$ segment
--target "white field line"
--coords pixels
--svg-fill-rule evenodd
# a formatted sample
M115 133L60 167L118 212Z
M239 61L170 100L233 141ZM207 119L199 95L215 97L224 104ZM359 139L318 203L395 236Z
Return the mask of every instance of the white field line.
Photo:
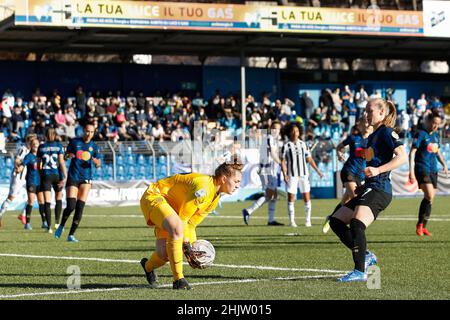
M121 288L93 289L68 290L66 291L50 291L46 292L26 293L22 294L0 295L0 299L10 299L26 297L32 297L50 295L66 295L88 293L101 292L105 292L122 291L134 289L149 289L149 286L131 286L133 287ZM226 284L243 283L247 283L267 281L276 281L303 280L314 279L335 278L343 274L337 275L323 275L307 276L285 277L280 277L265 279L247 279L237 280L221 281L205 282L191 283L190 286L200 286L209 285ZM169 288L173 285L169 284L159 285L159 288Z
M378 220L391 221L416 221L418 216L382 216L376 219ZM91 215L87 214L82 217L99 218L140 218L144 219L142 215ZM240 220L243 218L240 216L228 216L214 215L210 215L206 218L219 219L236 219ZM450 221L450 215L439 215L435 218L431 217L429 221L441 221L448 222ZM267 220L267 217L261 216L250 217L253 221L255 219L258 220ZM324 220L325 217L313 217L310 219L319 220ZM280 217L276 219L283 220L288 220L288 217ZM303 219L303 216L298 217ZM442 218L444 217L449 217L449 218Z
M46 259L69 260L89 261L102 262L106 262L129 263L137 264L140 262L136 260L116 259L93 258L85 257L79 257L57 256L48 256L28 255L22 254L0 253L0 257L30 258L31 259ZM311 272L330 273L341 273L346 271L322 269L294 268L278 267L262 266L240 265L213 264L214 267L218 267L240 269L253 269L262 270L285 271ZM188 263L183 263L186 265Z

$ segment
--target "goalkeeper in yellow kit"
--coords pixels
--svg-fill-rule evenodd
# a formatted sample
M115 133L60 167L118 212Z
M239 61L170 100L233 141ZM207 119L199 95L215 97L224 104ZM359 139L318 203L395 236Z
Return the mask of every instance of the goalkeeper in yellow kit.
M141 199L140 205L148 226L155 228L156 244L156 249L149 259L143 258L140 263L144 269L147 280L152 288L158 287L154 270L162 266L169 260L173 276L173 289L192 289L183 276L183 252L188 259L192 252L190 244L196 241L196 228L208 214L214 210L218 204L221 193L231 194L240 186L242 165L237 163L235 157L232 163L223 163L215 171L214 176L196 173L186 174L179 174L157 181L148 187Z

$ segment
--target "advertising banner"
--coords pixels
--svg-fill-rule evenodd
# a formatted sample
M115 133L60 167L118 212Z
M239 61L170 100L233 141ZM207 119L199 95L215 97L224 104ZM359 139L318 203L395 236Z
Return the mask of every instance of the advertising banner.
M428 37L443 37L450 38L450 1L423 1L424 35Z
M21 0L16 3L15 20L15 25L49 26L74 28L89 27L135 28L201 30L230 31L308 33L362 34L371 35L423 36L422 11L381 10L377 7L365 9L341 8L321 8L278 6L240 5L192 3L183 3L135 1L41 0Z

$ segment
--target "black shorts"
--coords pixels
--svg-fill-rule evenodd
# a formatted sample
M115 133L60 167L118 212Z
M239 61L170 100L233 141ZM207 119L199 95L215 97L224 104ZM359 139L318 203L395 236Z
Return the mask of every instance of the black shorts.
M73 186L78 188L83 184L92 184L92 180L74 180L70 178L67 180L66 187L68 187Z
M344 206L349 208L353 210L358 206L366 206L370 208L374 216L375 221L376 220L380 212L387 208L390 203L392 199L392 194L383 191L367 188L363 192L345 204Z
M438 175L437 173L431 173L415 172L415 176L420 187L421 184L432 184L435 189L437 189Z
M26 188L27 192L30 193L34 193L36 194L40 192L40 186L38 185L28 185L27 183Z
M362 179L353 173L349 170L344 167L341 172L340 175L342 183L344 184L348 182L355 182L358 186L362 185Z
M51 191L53 187L54 192L58 192L62 191L62 187L59 184L61 180L59 175L50 175L42 177L41 176L40 191L44 192Z

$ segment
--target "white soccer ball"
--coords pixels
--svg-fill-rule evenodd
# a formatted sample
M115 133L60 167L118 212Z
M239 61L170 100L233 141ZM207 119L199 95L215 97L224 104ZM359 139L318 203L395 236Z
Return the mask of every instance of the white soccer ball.
M209 241L202 239L196 241L192 243L192 249L199 254L196 256L196 260L199 264L201 268L205 268L209 267L213 264L215 257L215 250L213 246Z

